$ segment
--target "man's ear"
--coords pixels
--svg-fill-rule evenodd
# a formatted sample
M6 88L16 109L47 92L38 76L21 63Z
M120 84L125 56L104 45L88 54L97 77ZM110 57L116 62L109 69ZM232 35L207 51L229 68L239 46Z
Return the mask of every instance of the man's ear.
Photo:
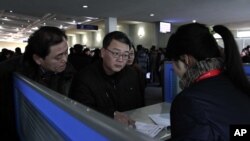
M43 59L39 56L35 54L33 54L33 60L37 63L35 64L41 65L43 61Z
M105 51L104 47L103 49L102 47L100 51L102 51L100 53L100 57L103 58Z

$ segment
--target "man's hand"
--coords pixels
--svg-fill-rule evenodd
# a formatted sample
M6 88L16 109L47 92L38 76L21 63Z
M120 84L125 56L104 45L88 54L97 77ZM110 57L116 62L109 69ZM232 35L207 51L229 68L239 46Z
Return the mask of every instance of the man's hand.
M116 111L114 113L114 120L115 120L132 128L135 128L135 121L129 118L126 114Z

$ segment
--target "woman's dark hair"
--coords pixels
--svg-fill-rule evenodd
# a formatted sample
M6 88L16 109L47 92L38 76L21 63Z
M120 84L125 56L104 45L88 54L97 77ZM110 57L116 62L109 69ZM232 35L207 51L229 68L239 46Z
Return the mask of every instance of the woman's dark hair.
M134 44L131 43L131 47L130 50L133 49L134 51L134 59L132 64L133 66L136 62L136 56L137 58L136 54L137 56L137 52L135 48Z
M210 31L205 25L197 23L190 23L192 24L187 24L182 26L170 37L166 50L166 57L169 59L178 60L180 56L186 54L191 55L196 59L199 61L208 58L216 57L220 57L221 56L220 52L218 48L218 45L216 41Z
M235 85L240 88L250 96L250 85L248 80L244 71L242 62L238 48L238 47L231 32L230 33L229 29L224 26L220 25L217 25L213 27L213 29L214 31L221 35L222 38L224 43L224 51L225 57L224 64L226 71L226 72Z
M44 26L40 28L40 29L36 31L29 37L27 46L26 46L24 54L24 60L29 62L33 65L37 65L36 64L33 59L33 55L35 54L42 58L45 58L49 53L51 45L52 46L62 42L65 39L67 39L65 32L60 29L56 27L46 26Z
M127 35L125 33L118 31L114 31L109 33L104 37L103 42L103 48L107 48L110 44L113 39L126 44L130 46L128 47L131 48L131 42Z
M181 55L187 54L193 56L197 61L204 60L208 58L222 57L217 43L210 30L206 25L198 23L190 23L179 27L175 33L171 35L168 42L166 50L166 58L174 60L179 60ZM243 68L242 63L238 49L237 45L231 32L225 27L221 25L213 26L214 31L221 35L224 43L224 56L225 60L224 65L226 73L235 85L243 91L249 94L250 90L250 85Z

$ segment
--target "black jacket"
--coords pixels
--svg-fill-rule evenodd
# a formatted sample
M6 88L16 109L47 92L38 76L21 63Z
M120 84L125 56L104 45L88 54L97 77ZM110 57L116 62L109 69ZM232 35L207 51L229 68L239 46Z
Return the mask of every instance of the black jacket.
M171 111L171 132L172 140L177 141L181 140L192 141L229 141L229 129L230 125L237 124L250 124L250 97L243 93L233 85L231 81L223 74L220 75L213 78L203 80L194 84L188 88L184 89L179 95L177 95L172 104Z
M114 111L125 111L141 107L143 104L143 98L140 92L139 80L136 72L130 68L126 67L121 71L111 76L106 75L102 66L102 61L97 61L87 68L79 72L75 78L72 84L72 90L69 96L73 99L102 113L109 116L109 117L113 117Z
M19 140L17 136L16 130L15 117L14 104L13 85L13 81L12 83L13 77L13 72L17 72L26 76L32 80L33 80L54 90L62 94L67 96L69 92L69 90L75 71L71 65L67 63L67 67L63 73L53 74L45 74L41 73L40 69L32 67L31 65L23 60L22 56L18 56L16 57L11 59L4 62L0 63L0 110L1 108L0 123L1 121L0 127L3 132L1 132L1 135L8 137L8 139Z

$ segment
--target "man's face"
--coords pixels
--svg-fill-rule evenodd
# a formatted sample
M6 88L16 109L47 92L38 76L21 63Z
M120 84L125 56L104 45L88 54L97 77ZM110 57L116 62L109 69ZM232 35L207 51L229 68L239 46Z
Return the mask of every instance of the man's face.
M40 58L40 66L44 68L44 69L48 71L52 71L56 73L57 73L61 72L65 70L68 56L68 45L66 40L64 38L63 42L60 43L52 46L51 45L49 53L45 58L45 59Z
M111 75L122 70L125 66L127 62L129 53L129 45L126 44L113 39L110 44L106 49L104 48L101 49L101 56L103 59L103 66L106 73L106 74Z

